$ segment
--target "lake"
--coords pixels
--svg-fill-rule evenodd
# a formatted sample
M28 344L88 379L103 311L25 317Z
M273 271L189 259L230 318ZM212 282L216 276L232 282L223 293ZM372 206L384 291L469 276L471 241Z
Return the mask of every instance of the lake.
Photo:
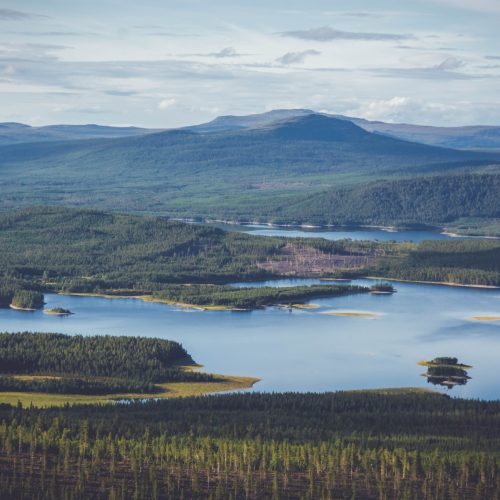
M153 336L181 342L206 371L236 375L251 375L263 379L252 389L259 391L323 391L386 387L431 387L420 374L426 369L416 364L419 360L443 356L457 356L460 362L475 366L469 372L471 378L465 386L438 389L454 396L494 399L500 398L500 386L497 379L500 348L500 322L480 322L469 319L475 315L500 315L500 290L467 288L405 283L396 283L397 293L393 295L356 295L344 297L315 299L310 302L319 305L318 309L290 311L276 307L249 312L185 310L163 304L143 302L137 299L113 299L46 295L47 308L58 306L68 308L76 314L66 317L56 317L37 312L20 312L7 309L0 309L0 331L35 331L68 333ZM373 317L345 317L321 314L328 311L347 312L369 312L381 315ZM271 283L276 286L319 283L319 280L279 280ZM373 284L366 280L353 280L354 284ZM253 283L261 286L267 283Z
M402 242L406 241L419 242L425 240L441 240L460 239L471 238L464 236L456 236L444 233L438 230L434 231L430 230L413 230L395 231L384 228L352 227L321 228L287 227L283 227L254 224L226 224L218 223L216 224L211 224L227 231L233 231L249 233L253 235L266 236L277 236L294 237L323 238L329 240L339 240L343 239L385 241L393 241Z

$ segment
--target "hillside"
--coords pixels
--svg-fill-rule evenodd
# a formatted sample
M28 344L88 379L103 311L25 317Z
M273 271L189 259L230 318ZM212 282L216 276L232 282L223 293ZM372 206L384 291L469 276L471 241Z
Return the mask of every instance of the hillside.
M500 218L500 174L464 174L462 175L433 176L387 181L380 181L349 187L334 189L315 194L293 203L283 206L276 210L277 220L293 221L297 223L330 224L376 224L381 225L429 224L442 225L460 218L468 216L479 218Z
M370 133L349 122L321 115L313 114L283 120L255 129L202 134L186 130L176 130L121 139L101 139L39 143L5 146L0 148L0 168L2 172L2 199L0 205L2 209L37 204L63 204L77 206L88 206L125 211L151 212L181 216L249 218L272 215L277 205L294 201L299 197L341 185L372 181L377 179L431 173L478 170L498 161L494 155L437 148L403 141Z
M500 285L500 242L496 240L476 240L425 242L418 245L364 241L260 237L208 227L169 221L160 217L146 217L105 213L97 211L47 207L0 214L0 307L8 307L14 294L19 291L87 293L145 297L170 302L185 302L196 305L218 305L242 307L258 307L266 304L319 295L336 295L343 292L333 286L319 289L298 287L279 290L289 297L276 295L276 290L241 288L237 291L217 284L284 276L301 277L347 277L373 275L397 278L433 281L454 281L458 283ZM357 292L343 288L346 293Z

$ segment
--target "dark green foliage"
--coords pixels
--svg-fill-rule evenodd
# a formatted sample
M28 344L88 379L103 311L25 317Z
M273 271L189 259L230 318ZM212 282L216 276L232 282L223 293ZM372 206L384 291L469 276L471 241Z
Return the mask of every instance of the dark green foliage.
M459 360L455 357L438 357L433 359L430 363L431 364L444 365L457 365L458 361Z
M70 375L78 377L110 377L151 382L183 381L192 380L212 380L212 376L194 372L184 372L176 367L181 364L192 364L193 361L181 344L171 341L152 338L108 336L74 336L52 333L48 334L23 332L25 333L0 333L0 366L3 374Z
M15 292L12 298L11 303L13 307L25 309L36 309L42 307L44 303L44 297L42 293L36 291L26 290L20 290Z
M207 305L228 306L247 309L261 307L274 304L287 304L291 302L304 300L316 297L327 296L337 296L355 293L361 293L369 291L366 287L341 285L322 285L287 287L262 287L242 288L220 285L170 285L169 287L155 294L158 298L181 303L200 305Z
M266 272L257 268L256 263L277 252L285 244L282 240L257 238L238 233L227 233L217 228L179 223L160 218L106 214L102 212L48 207L0 214L0 274L10 273L17 279L10 287L17 287L20 280L34 280L47 289L53 288L76 292L92 292L107 289L133 289L138 293L161 288L162 283L173 282L228 281L232 279L256 278L268 276Z
M48 312L59 314L63 314L65 315L72 314L70 310L65 308L60 307L57 307L50 309Z
M108 377L99 379L93 378L62 377L60 378L37 378L28 380L0 375L0 392L37 392L55 394L103 395L110 394L140 393L149 394L164 390L150 382L146 382L138 380L130 380L111 378Z
M49 207L42 207L0 214L0 274L5 276L0 282L0 297L2 288L9 293L18 287L70 292L104 292L126 295L132 294L139 295L163 289L170 283L230 282L236 280L262 279L273 275L257 266L269 258L278 258L286 244L305 244L326 253L351 254L377 252L381 255L394 252L393 245L378 245L373 242L330 242L321 239L307 240L289 240L281 238L263 238L234 232L228 233L217 228L169 221L165 218L110 214L96 211Z
M396 180L387 180L334 189L292 202L276 210L274 219L297 223L336 224L381 224L385 225L432 224L442 225L463 217L472 217L493 218L500 217L500 174L464 174L462 175L433 176Z
M475 285L487 285L500 286L500 241L494 240L472 240L442 241L436 240L434 241L425 241L419 244L405 256L400 258L384 258L380 260L378 269L374 272L387 277L408 280L455 283Z
M387 395L362 393L293 394L240 394L105 406L93 406L43 410L0 407L0 484L5 498L31 498L30 494L43 492L43 498L62 498L71 492L71 498L216 498L358 498L369 499L392 498L431 498L472 499L497 498L500 491L500 403L453 399L441 395L412 393Z
M377 292L391 293L395 292L395 288L391 284L387 283L380 283L373 285L370 287L370 291Z

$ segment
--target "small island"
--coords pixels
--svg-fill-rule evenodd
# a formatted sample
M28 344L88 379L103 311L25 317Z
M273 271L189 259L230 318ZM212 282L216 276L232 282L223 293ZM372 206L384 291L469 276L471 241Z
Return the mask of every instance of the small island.
M379 283L375 284L370 287L370 293L372 294L376 294L380 295L385 294L392 294L396 292L396 290L391 283Z
M427 377L428 382L437 385L446 386L449 390L458 385L465 385L470 378L467 372L473 366L459 363L457 357L439 357L429 361L422 361L418 362L419 365L427 367L427 371L421 374L422 376Z
M311 309L316 307L305 303L301 302L314 298L340 296L370 292L368 287L349 285L321 285L278 287L235 287L230 285L196 284L171 284L150 296L142 297L146 300L165 303L182 307L188 307L203 310L229 310L238 311L264 308L268 306L293 304L292 308Z
M11 300L10 307L13 309L23 311L33 311L42 307L44 303L44 296L41 292L28 290L21 290L14 293Z
M67 309L60 307L55 307L57 308L47 309L42 312L45 314L64 316L75 314L73 312L68 309Z

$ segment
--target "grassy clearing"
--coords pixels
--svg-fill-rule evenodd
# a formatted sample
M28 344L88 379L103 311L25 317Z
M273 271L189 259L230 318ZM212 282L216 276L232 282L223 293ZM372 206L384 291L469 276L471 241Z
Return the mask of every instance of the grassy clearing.
M56 406L63 406L66 404L107 404L116 402L118 400L128 399L169 398L174 398L187 397L250 388L261 379L250 377L245 377L222 375L216 374L218 381L204 382L176 382L161 384L157 384L164 389L164 392L152 394L124 394L102 395L97 396L89 395L72 395L16 392L8 392L0 393L0 403L15 405L21 402L23 406L45 407ZM36 376L20 376L25 379L36 378Z

